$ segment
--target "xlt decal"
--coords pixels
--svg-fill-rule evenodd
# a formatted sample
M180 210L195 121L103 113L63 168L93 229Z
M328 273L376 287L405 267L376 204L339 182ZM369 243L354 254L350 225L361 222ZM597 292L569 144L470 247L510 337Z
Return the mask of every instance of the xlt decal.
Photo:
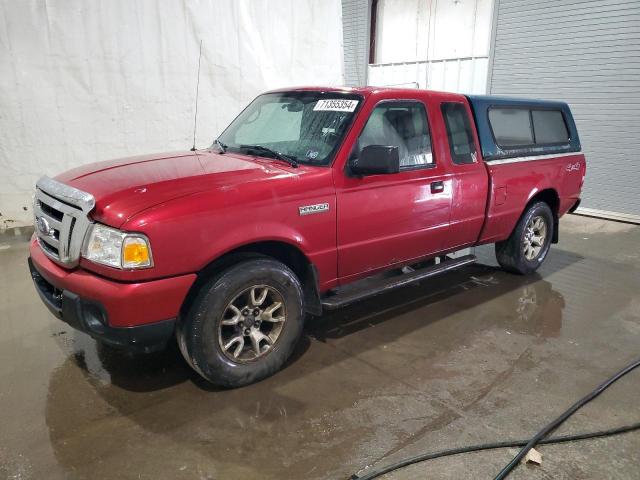
M329 210L329 204L327 203L318 204L299 207L299 215L302 216L312 214L325 212Z

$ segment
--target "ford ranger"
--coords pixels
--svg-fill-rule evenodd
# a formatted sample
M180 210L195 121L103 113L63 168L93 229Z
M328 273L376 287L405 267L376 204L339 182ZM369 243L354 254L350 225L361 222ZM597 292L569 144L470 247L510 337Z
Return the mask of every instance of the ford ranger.
M267 92L254 99L207 149L134 157L83 166L37 182L34 204L35 232L30 245L29 266L38 294L54 315L105 344L145 352L164 347L174 336L187 362L209 382L228 387L245 385L275 373L290 356L302 332L304 318L473 263L474 255L451 255L475 245L494 243L498 263L509 272L528 275L539 267L558 238L558 218L578 205L586 167L574 121L566 103L404 89L308 87Z

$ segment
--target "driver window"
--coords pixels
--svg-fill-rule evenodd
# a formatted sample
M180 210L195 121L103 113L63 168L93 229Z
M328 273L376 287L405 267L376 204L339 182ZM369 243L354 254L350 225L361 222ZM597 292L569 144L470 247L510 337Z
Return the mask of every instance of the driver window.
M395 146L399 147L400 169L434 166L430 137L424 104L417 102L384 102L375 107L368 120L358 140L357 147L359 154L366 146L375 145Z

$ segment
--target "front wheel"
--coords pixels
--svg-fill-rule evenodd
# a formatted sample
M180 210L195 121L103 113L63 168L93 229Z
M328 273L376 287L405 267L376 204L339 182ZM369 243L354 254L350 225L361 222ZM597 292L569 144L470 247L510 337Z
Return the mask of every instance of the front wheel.
M266 258L241 262L219 274L203 285L187 315L177 330L178 343L187 362L202 376L211 383L226 387L239 387L262 379L278 371L294 350L303 328L303 297L301 285L295 274L285 264Z
M504 241L495 243L495 251L498 262L504 270L514 273L527 274L534 272L543 262L550 248L554 227L553 214L548 204L544 202L536 202L529 208L521 218L509 238Z

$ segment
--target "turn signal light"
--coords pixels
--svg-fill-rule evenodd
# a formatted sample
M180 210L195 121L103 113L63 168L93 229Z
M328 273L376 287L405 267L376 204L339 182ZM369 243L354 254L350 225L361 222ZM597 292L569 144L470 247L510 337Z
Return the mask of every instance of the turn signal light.
M123 268L132 268L150 266L151 264L151 257L148 245L144 238L138 237L126 237L124 240L122 258L122 264Z

